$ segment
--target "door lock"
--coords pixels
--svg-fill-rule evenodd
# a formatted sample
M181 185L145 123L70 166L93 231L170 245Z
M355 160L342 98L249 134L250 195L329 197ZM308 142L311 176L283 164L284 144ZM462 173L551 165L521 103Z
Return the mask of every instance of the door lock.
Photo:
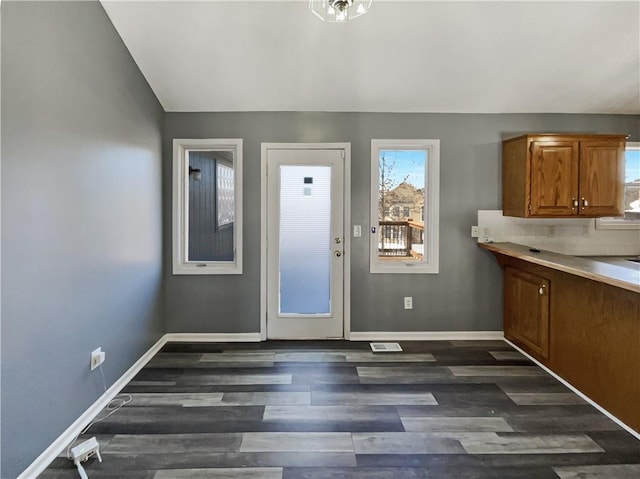
M340 251L335 251L334 254L336 257L340 257L342 256L342 252Z
M334 240L336 244L340 244L342 240L340 237L336 237Z

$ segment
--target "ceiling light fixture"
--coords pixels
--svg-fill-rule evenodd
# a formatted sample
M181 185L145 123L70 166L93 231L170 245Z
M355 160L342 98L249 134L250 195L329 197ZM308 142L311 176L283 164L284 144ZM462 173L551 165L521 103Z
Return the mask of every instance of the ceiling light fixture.
M371 6L372 0L309 0L309 7L312 12L322 20L326 22L345 22L355 18L367 12Z

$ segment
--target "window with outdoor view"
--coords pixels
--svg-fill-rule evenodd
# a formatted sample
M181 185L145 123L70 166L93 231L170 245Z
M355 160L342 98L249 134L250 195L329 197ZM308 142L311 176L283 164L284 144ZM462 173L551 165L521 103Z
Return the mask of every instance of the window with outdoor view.
M625 219L634 220L640 220L640 142L632 142L627 145L625 152L625 178L624 201Z
M620 218L599 218L596 222L597 229L640 229L640 142L627 142L625 150L624 192L624 217Z
M370 247L371 251L370 269L372 273L438 273L438 211L439 189L439 140L372 140L372 179Z

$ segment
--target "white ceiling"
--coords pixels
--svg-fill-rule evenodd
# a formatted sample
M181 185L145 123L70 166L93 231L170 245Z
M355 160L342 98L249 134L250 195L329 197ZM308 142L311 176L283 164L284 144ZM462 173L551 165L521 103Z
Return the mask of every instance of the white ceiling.
M524 113L543 112L640 114L640 2L483 2L385 1L375 0L369 13L346 24L325 24L309 12L306 1L185 1L102 2L114 25L166 111L311 111Z

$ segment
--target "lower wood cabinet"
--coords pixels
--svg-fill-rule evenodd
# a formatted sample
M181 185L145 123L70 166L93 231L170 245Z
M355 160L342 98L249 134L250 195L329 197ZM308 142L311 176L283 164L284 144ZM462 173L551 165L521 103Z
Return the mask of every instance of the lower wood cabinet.
M505 337L526 350L539 359L547 359L549 355L549 331L550 305L549 301L550 287L550 281L543 277L509 266L504 269L504 329Z
M631 291L501 254L495 253L504 271L504 332L506 338L521 348L594 401L640 433L640 293Z

